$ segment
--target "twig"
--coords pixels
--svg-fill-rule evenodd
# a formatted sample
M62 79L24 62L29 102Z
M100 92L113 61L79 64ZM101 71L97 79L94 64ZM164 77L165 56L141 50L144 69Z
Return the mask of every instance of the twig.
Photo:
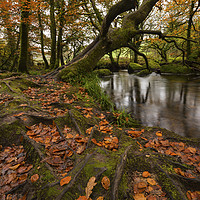
M127 147L124 153L121 158L121 162L118 164L115 174L113 186L112 185L111 198L113 200L117 200L118 198L118 189L121 177L122 177L122 173L124 168L125 162L126 164L127 154L128 152L132 146L133 145L131 145Z
M96 175L95 174L96 182L100 177L107 169L106 167L102 167L101 169L100 167L101 171Z
M4 84L8 87L11 92L16 93L10 86L7 82L3 81Z

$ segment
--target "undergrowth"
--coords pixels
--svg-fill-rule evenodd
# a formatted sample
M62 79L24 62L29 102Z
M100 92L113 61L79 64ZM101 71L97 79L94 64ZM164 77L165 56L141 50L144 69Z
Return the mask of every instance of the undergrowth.
M90 73L86 75L80 75L78 76L74 79L69 80L69 81L72 85L76 85L79 84L86 89L86 92L96 100L100 103L102 109L105 110L112 110L114 106L112 102L108 96L104 93L100 86L100 81L99 77L95 74L94 73Z

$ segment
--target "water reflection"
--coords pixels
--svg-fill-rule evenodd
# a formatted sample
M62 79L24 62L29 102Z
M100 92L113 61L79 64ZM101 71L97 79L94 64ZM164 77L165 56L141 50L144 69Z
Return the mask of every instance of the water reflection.
M117 108L125 108L128 112L132 112L137 119L141 121L144 125L151 126L159 126L173 131L183 136L192 137L200 137L200 79L193 80L192 77L190 78L166 76L162 76L154 74L154 73L147 77L138 77L134 75L129 75L126 70L125 71L117 72L112 76L103 79L101 83L102 87L106 92L107 94L111 96L115 103Z

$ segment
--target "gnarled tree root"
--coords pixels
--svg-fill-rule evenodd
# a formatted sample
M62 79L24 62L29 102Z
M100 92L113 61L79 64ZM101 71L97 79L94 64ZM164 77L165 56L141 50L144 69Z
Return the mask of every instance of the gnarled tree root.
M126 164L127 154L128 152L132 146L133 145L131 145L127 147L124 153L121 158L121 160L116 169L115 176L114 175L114 180L111 191L111 199L113 200L117 200L118 198L118 186L119 188L120 179L121 179L124 168L125 162Z

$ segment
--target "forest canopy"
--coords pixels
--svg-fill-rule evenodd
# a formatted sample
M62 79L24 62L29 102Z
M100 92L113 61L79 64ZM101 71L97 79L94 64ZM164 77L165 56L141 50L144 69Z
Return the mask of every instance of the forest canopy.
M200 0L144 0L124 0L120 1L110 0L87 0L79 1L51 0L47 1L35 0L2 0L0 6L0 70L27 72L34 66L44 67L46 69L54 69L67 64L73 68L72 63L79 61L79 68L88 68L86 71L94 68L100 59L105 55L109 55L112 63L113 58L112 53L117 49L128 52L126 57L134 53L134 62L137 62L138 55L143 57L146 63L146 67L149 68L147 58L149 54L155 54L159 61L167 62L176 58L181 59L184 64L187 61L198 61L200 54L199 46L200 38L199 9L200 11ZM77 65L72 72L76 73ZM85 67L85 65L93 65L89 67Z

